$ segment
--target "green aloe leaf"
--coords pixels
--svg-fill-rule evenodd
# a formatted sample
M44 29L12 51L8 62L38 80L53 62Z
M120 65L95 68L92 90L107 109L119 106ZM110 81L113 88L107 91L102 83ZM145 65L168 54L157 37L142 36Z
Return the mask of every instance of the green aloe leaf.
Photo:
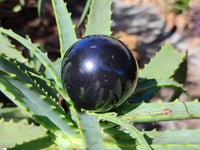
M0 55L0 70L2 70L8 73L14 74L21 80L27 83L33 84L37 84L37 86L35 85L35 87L40 93L44 95L44 91L48 96L50 96L56 99L57 102L58 100L57 94L55 90L51 85L53 84L53 83L47 79L44 80L31 75L32 74L34 73L38 75L36 76L42 76L38 74L33 69L27 66L23 63L21 63L17 61L6 57L1 54Z
M9 9L10 8L3 9L5 8L1 8L0 11L0 12L5 14L6 13L10 14L14 13L18 13L18 12L22 11L22 7L21 4L16 4L15 6L11 6L13 7ZM0 2L1 2L5 1L3 0L1 1Z
M141 105L139 104L147 99L145 99L146 94L143 93L146 93L148 90L148 92L158 88L165 87L174 87L182 92L186 93L186 96L187 94L189 100L191 100L191 96L189 94L186 89L184 89L183 85L175 81L170 79L166 80L160 79L143 79L139 78L137 86L132 97L126 102L117 108L113 110L118 113L118 115L126 114L128 112L134 109L137 105Z
M52 0L53 7L56 19L56 21L58 29L60 43L61 51L60 49L62 59L65 53L68 49L70 47L77 41L76 35L75 31L74 26L71 19L71 15L68 11L66 7L66 5L63 0Z
M185 143L189 145L192 144L196 145L200 147L200 144L198 140L200 136L198 133L199 133L200 129L195 129L191 130L185 129L181 129L183 130L174 130L158 131L152 130L154 131L147 131L144 133L152 139L152 144L185 144ZM187 138L187 143L186 141Z
M59 77L60 77L60 74L57 69L47 56L47 55L42 52L29 41L27 40L15 33L10 30L8 30L1 28L0 31L1 32L13 38L19 42L23 45L37 57L50 73L52 77L55 81L59 87L62 87L62 84Z
M37 9L38 15L40 18L41 14L41 11L43 0L38 0L38 3L37 6L38 4Z
M86 4L83 11L79 21L78 27L79 26L81 25L83 21L86 16L91 4L91 1L93 0L87 0Z
M187 66L188 60L187 62L187 57L185 57L183 61L180 65L180 67L176 70L175 75L175 80L180 83L184 85L186 81L187 77ZM174 101L176 99L181 95L182 91L181 92L180 88L175 88L174 92L170 100L170 101Z
M190 0L175 0L174 2L170 4L174 9L177 9L177 11L182 11L189 8L189 4Z
M67 144L65 139L62 138L54 135L50 133L49 135L53 140L56 144L57 145L58 145L56 150L58 149L59 150L85 150L81 139L78 139L77 141L77 138L75 143L73 143Z
M78 136L76 130L76 128L70 120L56 103L47 96L42 95L36 91L32 85L19 80L15 75L10 75L4 72L0 71L0 77L1 75L0 84L0 88L2 92L10 98L13 102L18 101L18 105L22 108L26 110L34 119L51 131L58 134L59 136L63 136L67 138L68 139Z
M183 62L186 57L186 53L179 53L175 50L172 48L170 44L165 44L161 49L156 55L149 63L145 65L144 69L140 70L139 74L139 78L148 79L161 79L166 80L171 78L174 73L179 67L179 65ZM142 101L149 102L152 97L162 88L160 87L156 87L158 88L150 89L137 95L134 95L135 100L140 102Z
M188 94L186 89L184 89L183 85L173 80L169 79L170 80L156 79L139 79L138 84L134 92L134 94L138 94L146 91L150 89L161 87L166 87L166 86L178 88L182 91L180 92L184 92L189 95L190 94Z
M170 44L163 45L161 49L157 54L149 63L145 65L144 69L141 70L139 74L139 77L143 78L152 79L169 79L179 67L179 66L183 61L186 56L186 53L182 53L182 54L177 52L177 51L173 49Z
M125 120L115 116L116 115L111 115L107 113L108 114L102 114L104 115L99 114L98 116L100 120L101 119L105 121L108 121L120 126L126 130L126 132L128 132L133 139L137 139L138 143L141 145L144 150L152 150L151 146L149 144L145 138L143 133L136 129L132 124Z
M99 125L99 121L97 117L98 116L93 115L89 115L78 112L76 112L76 118L79 128L80 132L82 136L83 142L85 146L85 149L89 149L94 150L92 149L104 150L104 145L101 133L101 130Z
M54 144L53 143L46 133L48 131L43 128L38 126L32 125L23 124L14 122L6 122L2 120L0 120L0 148L11 148L28 143L32 141L38 141L36 146L39 148L45 148L52 144Z
M52 85L54 89L55 90L57 90L60 95L62 95L62 96L67 103L68 104L73 105L73 104L67 93L64 88L56 87L58 86L53 85L53 83L44 77L45 76L40 75L30 72L30 73L34 78L35 76L35 80L36 78L41 82L46 82L46 84L43 84L47 86L45 89L45 90L50 91L47 89L50 88L46 85L48 84ZM47 94L53 97L54 98L56 98L57 95L56 96L54 95L52 96L52 94L56 91L52 91L52 92L49 93L49 92ZM58 102L58 100L56 99L55 100Z
M30 117L25 113L18 107L8 107L2 108L2 106L0 106L0 118L4 118L5 121L8 121L12 119L16 122L20 121L26 118L27 119Z
M173 131L175 130L158 131L152 130L154 131L144 131L145 138L151 143L151 147L155 150L198 150L200 146L199 141L199 134L200 129L196 129L192 130L182 129L183 130L179 130ZM140 150L144 150L144 149L138 142L133 140L128 134L119 128L114 127L116 128L105 129L104 131L104 135L105 149L108 150L119 150L123 149L130 150L135 149Z
M107 35L111 35L111 1L109 0L92 0L90 8L90 12L88 18L88 22L86 26L86 32L85 36L99 34Z
M55 131L54 133L57 135L62 135L61 132L58 127L51 122L45 115L42 111L38 109L38 107L31 102L30 102L28 98L26 97L16 89L14 89L12 85L7 83L6 81L1 80L0 84L0 88L1 92L2 92L14 103L20 108L26 112L27 114L38 122L51 131ZM44 121L45 123L45 124L43 123Z
M4 36L0 33L0 44L1 42L0 47L0 52L4 54L8 57L15 59L20 62L23 63L24 63L28 66L32 66L28 63L28 60L22 56L21 52L17 50L14 46L14 45L11 44L9 39Z
M155 103L143 103L145 102L138 104L129 104L129 107L127 106L127 110L128 110L130 106L132 108L134 107L135 109L127 113L128 112L120 112L121 114L126 113L126 114L122 116L122 118L133 122L135 123L138 122L153 122L166 121L175 120L194 119L200 119L200 114L199 110L200 104L196 99L196 101L182 102L177 100L173 102L165 102L159 101Z
M59 150L58 145L53 143L50 138L51 137L45 136L47 137L36 139L37 140L32 140L28 142L24 142L23 144L17 145L15 147L11 148L8 149L11 150L25 150L30 149L31 146L31 150L42 150L40 149L45 150Z

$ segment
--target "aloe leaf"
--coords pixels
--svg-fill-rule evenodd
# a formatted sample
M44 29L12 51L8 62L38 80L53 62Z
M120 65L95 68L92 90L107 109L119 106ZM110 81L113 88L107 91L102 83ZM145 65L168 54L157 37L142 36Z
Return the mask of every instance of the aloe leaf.
M183 61L186 56L186 53L181 53L183 54L178 53L177 51L172 48L170 44L163 45L161 49L154 58L146 65L145 65L144 69L140 71L139 76L139 77L144 78L150 79L154 78L159 79L169 79L179 67L179 66Z
M71 15L68 11L66 7L66 5L63 0L52 0L53 7L56 19L56 21L58 29L60 43L61 51L60 49L62 59L65 53L77 40L75 31L74 26L71 19Z
M17 13L21 11L22 9L21 4L18 4L14 6L13 5L11 9L5 8L7 9L2 9L1 7L0 11L2 13L9 13L7 14L12 13ZM0 0L0 2L1 2L1 1Z
M199 150L199 145L191 144L170 144L172 145L168 144L164 144L162 145L151 145L152 149L155 150L192 150L190 149L195 150ZM113 142L109 143L106 143L106 147L105 150L123 150L121 149L130 150L144 150L142 146L138 145L121 145L116 142L116 144L113 144Z
M26 118L27 119L30 117L25 113L18 107L11 107L1 108L1 105L0 107L0 118L4 118L5 121L8 121L12 119L16 122L17 122Z
M0 81L1 85L1 89L11 100L22 99L21 104L24 108L29 109L29 112L32 111L32 116L36 121L40 121L39 123L48 127L53 125L53 128L59 128L62 132L61 136L62 135L70 139L71 138L75 136L77 136L76 129L76 128L71 121L65 114L58 105L52 105L53 101L47 96L44 96L40 94L36 91L35 90L31 84L28 84L19 80L16 76L12 75L12 76L8 74L1 71L0 70L1 75L0 73L1 78ZM34 117L35 114L47 116L46 117L51 121L50 124L48 120L41 120L41 116L39 119ZM53 129L53 133L54 132L59 129ZM44 121L48 121L48 124L44 122Z
M176 70L175 75L175 80L180 83L184 85L186 81L187 77L187 57L185 57L183 61L180 65L180 67ZM181 95L182 91L181 92L180 88L175 88L174 92L170 100L170 101L174 101L176 99Z
M87 14L88 11L91 3L91 0L87 0L86 4L83 11L81 16L79 22L78 26L80 26L82 23Z
M42 63L39 61L32 51L29 51L29 55L30 59L29 57L29 62L33 67L36 72L40 72L42 67L43 67ZM27 35L25 36L26 40L31 41L31 40L29 36L30 35ZM41 45L39 44L33 44L37 47Z
M43 0L38 0L38 3L37 6L38 4L37 9L38 15L40 18L41 14L41 11Z
M178 13L180 11L182 11L189 8L189 4L190 0L175 0L174 2L169 4L170 5L175 9L177 9Z
M103 120L111 122L117 125L119 125L123 128L128 132L129 132L130 136L134 139L136 138L143 148L143 149L148 150L152 150L151 146L148 144L145 138L143 133L138 130L131 124L125 120L117 117L114 115L110 115L107 113L107 114L100 115L102 114L100 114L98 115L99 119L103 119Z
M61 141L61 139L65 141L65 145L69 147L66 149L70 149L77 148L77 143L80 145L79 143L81 143L79 138L73 138L73 140L76 142L72 143L71 143L65 135L63 135L63 131L50 120L47 117L41 110L22 94L20 93L18 89L15 89L12 85L6 84L6 80L5 83L4 82L2 86L0 81L0 90L6 95L17 105L21 108L25 110L35 121L49 130L56 135L56 140L58 137ZM37 143L34 144L37 144L40 141L33 141ZM24 146L23 144L23 146L19 146L19 149ZM76 134L77 136L78 137L78 131ZM60 148L60 143L58 143L58 144ZM24 143L27 144L31 144L31 143ZM75 134L72 135L75 136ZM68 125L67 123L66 126ZM71 130L70 128L69 130ZM32 143L33 145L34 143Z
M28 71L35 73L33 69L28 69L28 67L25 67L22 63L21 66L20 64L18 61L17 65L18 63L20 66L17 67L19 67L26 68L22 71L19 71L16 67L15 65L13 68L13 65L9 66L10 62L8 61L5 62L5 59L2 63L1 61L0 67L5 69L4 70L4 71L6 70L7 72L17 74L18 77L22 80L28 83L32 83L30 81L30 79L26 80L24 79L27 79L26 75L24 75L23 71ZM67 103L72 104L72 103L70 99L65 90L63 90L60 80L60 77L61 76L55 76L56 80L59 80L58 83L59 81L60 86L58 85L59 86L54 86L61 95L63 96ZM44 84L41 84L40 87L42 88L49 89L49 87L47 87L44 81L46 80L43 80ZM45 56L42 52L38 50L38 55L43 54L42 56L46 57L46 59L48 59L46 55ZM51 68L52 67L50 64L50 66L47 64L48 68L49 67L54 70L51 70L51 71L55 70L56 68L53 66L53 68ZM37 82L39 78L35 78L36 82ZM37 54L37 51L32 51ZM50 92L47 94L51 93L52 94L55 92ZM11 32L13 31L4 30L10 32ZM0 31L2 30L4 31L3 29L0 29ZM30 43L33 47L35 45L33 45ZM4 57L2 56L2 54L0 58ZM45 59L42 61L46 61ZM13 36L16 34L12 33L14 34ZM53 74L55 75L54 72ZM18 36L17 34L16 36ZM49 72L50 75L50 71Z
M81 138L77 139L73 139L76 141L73 143L66 143L66 140L64 138L57 136L56 136L51 132L48 134L57 146L57 149L62 150L85 150L83 145L82 140Z
M43 66L41 62L42 61L39 61L32 51L29 51L29 55L30 59L29 57L29 62L33 67L33 69L37 72L41 72L41 69ZM25 38L30 41L32 40L30 38L27 34ZM37 44L33 44L36 46L37 46ZM51 74L50 75L51 77Z
M179 65L183 62L186 57L186 53L182 53L182 54L179 53L171 47L172 46L168 43L169 44L164 45L154 58L153 57L149 63L145 65L144 69L140 70L139 74L139 78L150 79L169 79L179 67ZM149 90L134 96L137 101L142 101L149 102L152 97L162 88L158 87L157 88L151 89ZM138 84L139 86L139 83Z
M86 26L86 32L85 36L99 34L107 35L111 35L111 0L92 0L90 8L90 12L88 18L88 22Z
M43 144L44 147L49 145L48 144L51 144L52 144L52 142L50 138L48 138L46 133L47 131L43 128L38 126L22 124L20 123L10 122L6 122L2 120L0 120L0 147L3 148L11 148L17 146L15 145L20 145L26 142L30 142L31 140L46 139L47 137L47 140L45 141L49 143L40 143L41 145L40 145L42 148L42 144Z
M28 66L32 66L28 63L27 59L22 56L21 52L17 50L14 46L14 45L11 44L8 38L4 37L0 32L0 44L1 42L0 47L0 52L4 54L8 57L15 59L20 62L23 63Z
M11 59L10 59L6 57L1 54L0 55L0 70L2 70L8 73L14 74L21 80L27 83L36 84L38 85L36 86L35 84L35 87L41 94L45 92L48 95L56 99L57 102L58 100L57 93L56 93L54 88L51 87L51 86L53 83L47 79L44 80L31 75L34 73L37 74L33 69L27 66L23 63L21 63L15 60ZM40 76L42 75L38 75L36 76Z
M151 131L147 131L144 133L152 139L152 144L185 144L186 142L186 146L188 144L192 144L200 146L200 144L198 140L200 137L199 133L200 129L186 130L188 129L176 130L169 130L171 129L164 131L154 131L156 130ZM186 141L187 138L187 143Z
M0 31L1 32L13 38L19 42L32 52L41 62L46 68L47 69L48 69L53 78L57 84L58 86L62 87L62 85L59 76L60 78L60 74L56 68L46 55L42 52L29 41L23 38L10 30L8 30L1 28Z
M151 144L151 147L155 150L172 150L176 149L181 150L189 150L191 149L198 150L200 146L199 141L199 134L200 129L191 130L183 129L184 130L171 131L173 130L159 131L154 131L156 130L150 131L144 131L145 136ZM104 135L105 149L108 150L119 150L123 149L130 150L135 149L139 150L143 150L144 148L140 145L138 145L138 142L134 141L133 140L128 134L121 129L119 128L112 128L110 129L105 129L104 131Z
M21 93L15 89L14 89L12 85L8 84L7 82L2 80L1 82L0 80L0 88L1 92L2 92L14 103L20 108L23 110L31 117L36 121L45 127L49 130L53 132L58 136L62 136L62 132L53 122L49 120L41 110L35 105L26 97Z
M104 129L103 131L104 135L103 133L103 137L105 148L105 150L135 150L139 148L139 146L142 150L143 148L143 146L137 144L139 143L136 142L136 138L135 141L130 135L130 134L119 128L115 127L116 128L112 128Z
M5 55L0 54L0 70L13 74L14 74L20 79L24 81L24 82L31 83L33 82L29 76L28 75L27 70L26 71L26 73L24 72L25 70L23 72L22 70L26 67L26 70L27 69L32 71L33 71L32 69L25 66L24 64L21 64L15 60L11 60L11 59L4 56Z
M139 79L138 84L134 92L134 94L136 94L144 92L150 89L151 89L159 87L166 87L166 86L178 88L182 91L180 92L184 92L189 95L190 94L188 94L186 89L184 89L183 85L173 80L168 79L170 80L156 79Z
M48 83L54 87L56 91L57 90L58 91L61 96L62 94L62 96L67 103L73 106L73 104L67 93L64 89L53 85L53 83L44 77L40 75L30 72L30 74L36 78L40 79L44 82Z
M146 96L148 97L149 92L158 88L165 87L174 87L178 89L180 89L180 91L186 93L186 96L187 94L189 100L191 100L191 96L189 94L186 89L184 89L182 85L175 81L170 79L169 80L157 79L143 79L139 78L137 86L132 97L126 102L114 110L116 112L120 115L122 114L126 114L128 112L132 110L143 101L146 102ZM136 103L138 104L135 104Z
M85 146L85 149L89 149L94 150L92 149L104 150L104 145L101 133L101 129L100 128L98 119L95 115L91 115L85 114L78 112L74 109L72 110L74 110L76 114L76 118L80 132L82 136L83 142Z
M53 132L58 136L62 136L63 134L61 130L50 120L46 117L44 113L35 105L26 97L21 93L15 89L14 89L12 85L10 85L3 81L1 81L0 84L0 88L1 92L2 92L14 103L20 108L25 111L28 115L43 126L47 128L49 130Z
M32 140L28 142L24 142L23 144L17 145L15 147L11 148L8 149L10 150L27 150L31 148L31 150L42 150L40 149L45 150L58 150L58 145L54 144L51 140L50 137L47 136L45 137L34 140Z
M42 63L38 60L36 56L31 54L31 52L29 52L30 58L30 63L33 67L36 72L41 72L41 68L43 67ZM52 77L50 73L49 72L50 75L48 76L51 76L51 80L52 78Z
M155 103L143 103L145 102L138 104L130 104L129 108L130 107L135 107L135 109L122 116L122 118L133 122L135 123L138 122L153 122L166 121L175 120L194 119L200 119L200 114L199 110L200 104L196 99L196 101L182 102L177 100L173 102L165 102L159 101ZM128 106L127 109L129 109ZM122 113L124 112L119 112Z

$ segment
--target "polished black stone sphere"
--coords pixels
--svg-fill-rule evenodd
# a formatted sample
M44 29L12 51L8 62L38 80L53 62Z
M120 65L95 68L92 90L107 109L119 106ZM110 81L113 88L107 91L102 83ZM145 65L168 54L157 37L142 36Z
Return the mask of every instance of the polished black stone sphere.
M116 39L109 36L101 35L94 35L92 36L88 36L80 40L67 50L62 62L61 75L62 83L68 94L71 99L76 106L88 110L93 110L97 112L102 112L107 111L120 105L132 94L135 88L137 82L138 68L136 60L131 53L127 47L120 41Z

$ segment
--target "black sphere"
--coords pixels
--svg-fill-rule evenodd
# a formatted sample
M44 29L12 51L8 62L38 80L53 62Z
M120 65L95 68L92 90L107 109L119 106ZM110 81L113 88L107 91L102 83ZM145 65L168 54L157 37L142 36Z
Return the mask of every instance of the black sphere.
M87 110L93 110L98 112L102 112L107 111L120 105L132 94L135 88L137 82L138 68L136 60L131 53L127 47L120 41L116 39L109 36L101 35L94 35L92 36L88 36L80 40L67 50L62 62L62 68L61 77L63 86L66 90L69 96L75 105L79 107L83 108Z

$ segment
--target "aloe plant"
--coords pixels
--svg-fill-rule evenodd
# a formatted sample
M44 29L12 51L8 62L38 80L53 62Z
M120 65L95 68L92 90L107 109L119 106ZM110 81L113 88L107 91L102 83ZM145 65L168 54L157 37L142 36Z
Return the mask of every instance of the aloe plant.
M200 105L198 101L192 101L186 89L178 81L184 82L186 76L180 76L187 71L181 68L182 64L187 62L187 53L179 53L171 47L169 43L163 46L153 59L144 68L139 71L139 77L137 86L132 96L127 101L117 108L109 112L99 113L77 109L62 86L60 74L61 61L65 53L69 47L79 40L76 36L74 26L71 19L71 15L66 8L65 3L61 0L52 0L56 20L59 34L61 58L58 58L56 62L51 62L45 53L39 50L31 41L24 38L10 30L0 28L0 89L10 100L16 104L19 108L4 108L0 107L0 141L0 148L19 149L77 149L87 149L91 150L96 149L110 149L114 150L125 149L142 149L149 150L153 149L157 150L172 149L199 149L199 129L193 130L184 129L177 131L173 131L169 130L165 131L141 131L134 127L134 123L143 123L165 121L191 119L200 119L199 109ZM89 13L85 36L98 34L111 36L111 0L91 0ZM174 94L170 102L165 102L159 101L155 103L150 103L151 98L163 87L174 87ZM8 36L16 40L29 50L31 59L29 60L23 57L10 42ZM185 102L179 101L178 98L181 92L187 93L189 101ZM61 97L64 99L66 106L65 110L58 104ZM45 68L45 72L37 72L42 64ZM177 82L172 78L176 72ZM39 59L40 63L36 63Z
M16 3L15 6L13 6L13 7L9 9L8 8L4 9L6 8L2 8L1 7L0 12L5 14L10 13L17 13L21 11L22 11L22 6L26 3L22 0L18 1L20 2L16 2L18 3L14 2ZM4 2L5 3L9 0L0 0L0 3Z

